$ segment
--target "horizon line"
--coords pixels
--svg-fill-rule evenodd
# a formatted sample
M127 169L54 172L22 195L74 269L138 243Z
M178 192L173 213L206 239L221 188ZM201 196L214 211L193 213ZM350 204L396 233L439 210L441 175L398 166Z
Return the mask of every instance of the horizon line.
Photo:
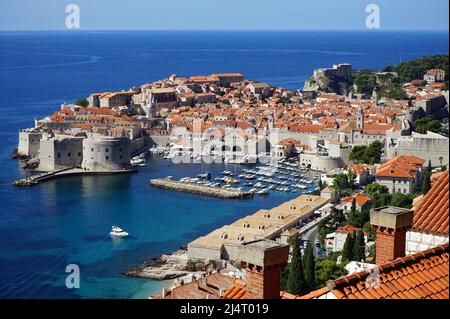
M449 29L399 29L395 28L391 29L386 28L374 29L361 28L355 29L338 28L334 29L315 29L285 28L261 29L257 28L253 29L245 29L233 28L229 29L221 28L213 29L215 28L207 29L198 28L190 29L189 28L183 29L167 29L161 28L137 29L95 29L84 28L76 29L61 28L59 29L0 29L0 32L70 32L83 32L100 31L104 32L111 31L178 31L221 31L228 32L232 31L237 32L262 31L260 32L269 31L319 31L328 32L351 31L383 32L385 31L412 32L449 32Z

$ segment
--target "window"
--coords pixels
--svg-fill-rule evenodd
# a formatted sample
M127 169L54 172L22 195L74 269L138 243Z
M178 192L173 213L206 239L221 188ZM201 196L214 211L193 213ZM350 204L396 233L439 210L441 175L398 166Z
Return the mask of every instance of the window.
M78 157L81 157L82 155L82 153L80 152L78 152Z
M94 152L94 148L91 148L91 152Z
M61 157L61 153L58 152L57 155L58 159L59 158Z
M105 152L108 153L109 151L108 147L107 149L106 147Z
M106 156L106 160L109 160L109 156Z
M66 155L69 157L71 157L71 153L70 152Z

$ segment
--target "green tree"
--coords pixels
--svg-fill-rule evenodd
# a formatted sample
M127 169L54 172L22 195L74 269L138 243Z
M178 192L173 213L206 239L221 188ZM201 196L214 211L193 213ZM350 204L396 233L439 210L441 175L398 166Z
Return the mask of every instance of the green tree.
M352 200L351 211L351 213L354 214L356 213L356 201L354 197Z
M326 235L333 232L338 228L336 227L342 226L346 220L346 217L342 210L337 209L333 207L332 206L330 214L320 221L318 227L318 232L319 242L323 245Z
M336 264L336 262L329 260L324 260L317 263L316 268L316 277L317 287L321 287L329 280L333 280L348 274L343 264Z
M444 55L438 55L426 56L410 61L405 62L395 65L389 66L384 69L385 72L397 72L401 83L409 82L416 79L422 79L424 74L430 69L444 69L446 72L446 76L445 80L448 80L449 60L448 54Z
M368 240L373 241L376 239L376 233L372 228L370 221L369 219L362 227L363 231L368 232Z
M305 250L303 260L303 265L305 281L307 287L309 291L313 290L314 289L316 285L315 274L315 259L311 242L309 242Z
M286 291L288 275L289 275L289 265L283 269L280 275L280 290L282 291Z
M365 152L367 148L367 146L363 145L357 145L353 147L349 155L349 159L352 161L359 163L363 163L364 162Z
M301 252L299 245L299 240L298 235L294 235L291 240L292 252L292 256L291 261L289 267L289 272L287 280L286 289L289 293L296 295L301 295L306 293L307 289L304 276L303 270L303 266Z
M415 131L421 134L426 134L428 130L429 131L437 133L441 133L442 127L441 123L437 120L433 120L432 116L427 116L414 121L414 123Z
M392 193L390 204L392 206L406 208L411 208L413 199L411 195L399 193L394 193L393 195Z
M354 213L350 212L348 219L348 224L350 224L356 227L360 228L364 226L364 224L370 220L370 208L366 207L365 207L359 211L355 210L355 212Z
M374 141L367 147L364 153L364 158L366 162L366 163L371 164L380 163L383 147L380 141Z
M431 173L427 171L427 172L424 173L422 181L421 190L421 191L424 195L428 193L428 192L431 188Z
M362 231L358 231L356 235L353 249L354 251L353 252L354 258L356 261L360 261L365 260L365 245L364 234Z
M86 107L90 104L89 103L87 99L85 98L80 98L82 99L78 99L74 104L79 106Z
M365 189L366 192L372 200L372 207L375 208L387 205L390 203L391 199L391 195L389 194L389 190L386 186L375 183L366 186Z
M354 258L354 248L355 238L353 234L348 234L345 241L342 252L342 258L345 260L352 261Z

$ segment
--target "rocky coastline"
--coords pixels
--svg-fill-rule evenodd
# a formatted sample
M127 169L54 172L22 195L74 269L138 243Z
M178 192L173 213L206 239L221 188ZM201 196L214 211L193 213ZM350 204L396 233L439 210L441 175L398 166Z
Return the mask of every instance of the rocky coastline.
M186 276L190 274L197 274L206 271L210 265L207 265L202 262L193 262L188 259L187 252L185 249L180 249L171 254L164 254L158 258L153 258L137 268L128 270L125 274L130 277L134 277L150 279L163 281L164 280L168 280Z

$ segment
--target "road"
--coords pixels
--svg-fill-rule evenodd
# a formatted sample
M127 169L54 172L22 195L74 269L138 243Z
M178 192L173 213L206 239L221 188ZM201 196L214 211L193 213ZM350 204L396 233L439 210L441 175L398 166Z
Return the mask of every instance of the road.
M307 240L312 244L313 248L313 252L315 257L317 257L317 248L315 244L318 234L318 226L316 226L312 228L304 233L301 237L302 240Z

